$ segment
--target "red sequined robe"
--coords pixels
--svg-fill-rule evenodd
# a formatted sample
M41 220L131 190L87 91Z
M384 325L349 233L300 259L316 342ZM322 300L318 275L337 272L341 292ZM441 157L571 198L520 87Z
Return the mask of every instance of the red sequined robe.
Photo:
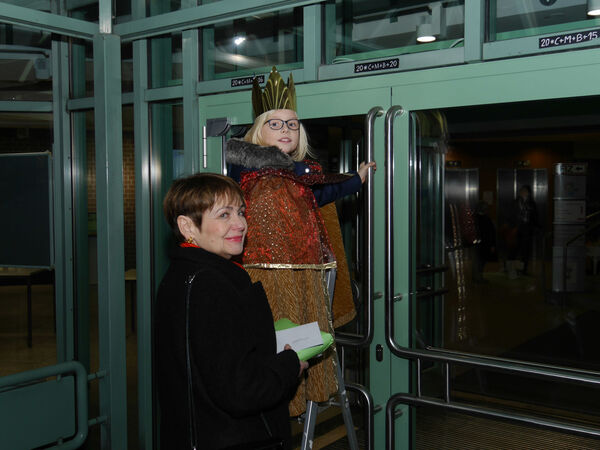
M350 178L346 175L324 176L320 166L314 162L303 161L309 171L301 176L288 169L266 167L256 170L241 170L240 184L245 196L248 227L243 263L254 281L262 281L275 319L286 318L300 324L317 321L320 329L333 334L333 329L330 302L325 279L326 270L336 267L335 256L319 208L310 186L333 182L343 183ZM327 401L337 390L335 346L333 346L319 358L311 361L311 365L300 384L296 395L290 404L290 415L297 416L305 411L307 399L318 402Z

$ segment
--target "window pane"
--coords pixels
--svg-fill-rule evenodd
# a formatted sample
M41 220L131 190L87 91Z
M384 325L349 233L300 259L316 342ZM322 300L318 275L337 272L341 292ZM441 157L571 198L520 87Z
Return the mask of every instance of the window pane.
M164 87L180 84L182 83L182 33L175 33L171 34L150 39L149 51L150 69L150 79L151 87L155 88Z
M253 74L258 70L268 72L273 65L277 66L279 70L288 70L294 68L301 67L303 50L302 41L302 35L303 17L301 8L294 8L220 23L203 29L202 33L204 70L203 79L226 78L234 75Z
M0 24L0 101L52 101L52 96L51 39L49 33L34 31L6 24Z
M182 5L182 0L168 0L156 1L146 0L146 8L148 16L153 16L181 9Z
M121 48L121 66L122 88L122 92L133 92L133 47L132 43L124 43Z
M73 39L70 50L71 88L71 98L82 98L94 96L93 75L94 71L93 62L93 43L85 40Z
M52 114L1 113L0 118L0 174L2 200L3 232L0 241L0 302L3 306L0 310L0 377L57 363L57 342L55 330L54 301L55 295L54 272L50 267L52 245L45 245L51 241L51 197L52 175L51 171L52 131ZM35 202L35 221L31 221L31 208ZM22 241L21 236L30 236L29 243ZM10 243L16 239L21 242L14 246Z
M554 0L541 1L537 0L505 0L490 2L496 7L490 7L491 22L489 37L490 41L510 39L518 37L545 34L554 32L595 27L600 24L600 20L594 19L587 14L587 0L558 1Z
M398 2L391 0L337 0L333 9L330 4L326 6L326 59L328 63L342 62L350 56L354 59L363 59L384 56L388 54L405 54L461 46L464 35L464 1L432 2ZM434 41L419 43L417 37L434 36Z

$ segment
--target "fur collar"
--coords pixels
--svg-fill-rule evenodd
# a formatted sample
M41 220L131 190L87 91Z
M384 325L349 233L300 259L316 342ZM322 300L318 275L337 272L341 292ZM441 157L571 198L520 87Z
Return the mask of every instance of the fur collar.
M275 146L265 147L247 142L239 139L232 139L227 142L226 149L226 162L246 168L258 169L269 168L294 170L294 160Z

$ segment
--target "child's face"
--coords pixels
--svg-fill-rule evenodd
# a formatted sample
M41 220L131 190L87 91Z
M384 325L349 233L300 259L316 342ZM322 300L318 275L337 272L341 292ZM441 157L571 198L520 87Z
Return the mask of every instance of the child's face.
M264 125L261 131L261 139L264 145L269 146L276 146L284 153L289 154L295 151L298 145L299 137L299 124L297 116L293 110L283 109L279 110L275 110ZM272 129L277 127L281 125L280 129ZM282 124L280 121L288 122Z

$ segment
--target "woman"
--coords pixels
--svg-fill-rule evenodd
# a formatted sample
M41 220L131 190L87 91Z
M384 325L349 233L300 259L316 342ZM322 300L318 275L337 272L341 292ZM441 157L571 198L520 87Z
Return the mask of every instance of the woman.
M243 195L238 185L228 177L215 174L197 174L174 182L164 201L164 213L178 244L170 252L171 264L158 289L156 319L157 377L161 416L161 448L178 449L200 448L205 449L218 449L230 447L257 448L263 441L283 439L287 441L290 435L287 406L298 383L298 376L306 366L289 347L277 355L273 318L261 283L252 283L246 271L230 259L242 252L247 229Z
M230 175L241 184L248 207L247 214L249 233L243 256L243 264L253 280L260 280L265 288L275 320L287 318L297 323L318 322L321 329L333 334L333 328L328 295L324 280L326 269L336 268L336 259L318 207L358 191L371 169L375 169L375 163L361 164L357 174L325 176L317 163L304 159L309 152L306 134L296 114L293 79L287 87L274 67L264 93L260 94L260 88L255 84L253 98L256 120L243 141L232 139L227 144L227 161L230 165ZM334 353L335 349L331 348L321 359L311 362L307 378L303 380L294 399L290 405L290 414L295 417L305 411L307 401L324 402L337 391L337 384Z

